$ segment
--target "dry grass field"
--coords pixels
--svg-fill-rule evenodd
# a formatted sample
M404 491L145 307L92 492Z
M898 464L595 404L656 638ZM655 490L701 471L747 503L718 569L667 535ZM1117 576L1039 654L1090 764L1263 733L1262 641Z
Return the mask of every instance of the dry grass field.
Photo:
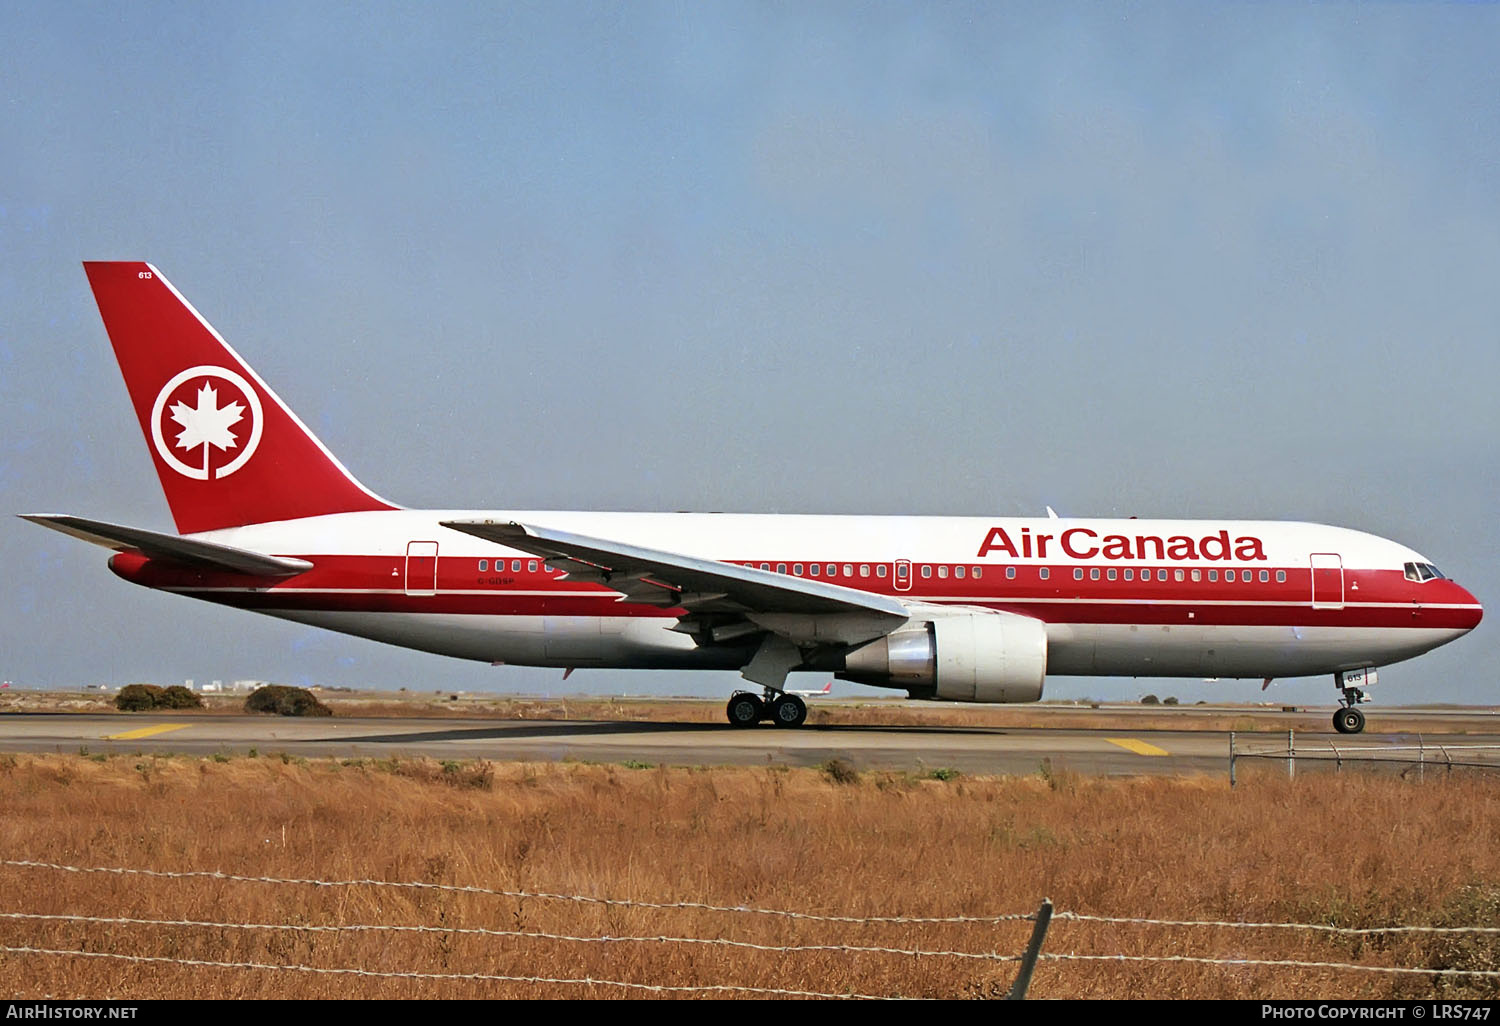
M1349 927L1495 924L1500 902L1500 781L1491 775L1430 776L1422 783L1371 775L1245 775L1234 791L1221 779L1097 779L1047 772L1022 777L923 779L905 775L770 768L701 770L569 764L442 764L430 761L307 762L275 756L230 759L0 755L0 859L329 880L365 878L664 902L686 901L851 916L942 916L1032 912L1049 895L1060 912L1176 919L1321 923ZM777 946L838 945L1019 954L1031 929L1027 921L996 924L834 923L746 913L628 907L428 889L263 883L68 872L0 864L0 912L294 926L427 925L436 932L278 930L0 918L0 945L177 959L408 973L586 978L676 986L744 986L830 993L969 998L1004 995L1016 972L1014 962L847 951L768 952L722 944L557 940L460 932L475 929L592 937L676 936ZM607 985L363 976L0 952L10 997L424 998L645 996ZM1500 939L1465 935L1329 936L1296 931L1104 924L1063 919L1053 923L1046 952L1293 960L1434 968L1500 969ZM1302 968L1047 960L1037 969L1032 997L1497 997L1496 981Z

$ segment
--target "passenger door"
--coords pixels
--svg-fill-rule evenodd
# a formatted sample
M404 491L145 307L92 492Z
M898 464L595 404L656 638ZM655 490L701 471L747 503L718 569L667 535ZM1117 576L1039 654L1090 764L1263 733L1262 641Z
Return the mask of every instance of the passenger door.
M1314 553L1310 555L1311 577L1311 604L1314 609L1338 610L1344 608L1344 580L1341 555L1332 553Z
M410 541L407 547L405 566L405 594L414 596L435 595L437 590L436 584L438 549L439 545L436 541Z

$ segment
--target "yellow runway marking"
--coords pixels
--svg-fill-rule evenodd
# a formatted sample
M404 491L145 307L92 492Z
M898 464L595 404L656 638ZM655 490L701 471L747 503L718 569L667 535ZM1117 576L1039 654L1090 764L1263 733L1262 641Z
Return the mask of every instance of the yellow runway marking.
M1166 750L1139 740L1128 738L1107 738L1108 742L1143 756L1165 756L1170 754Z
M191 724L159 724L161 725L150 726L112 735L106 735L103 739L116 740L138 739L187 728Z

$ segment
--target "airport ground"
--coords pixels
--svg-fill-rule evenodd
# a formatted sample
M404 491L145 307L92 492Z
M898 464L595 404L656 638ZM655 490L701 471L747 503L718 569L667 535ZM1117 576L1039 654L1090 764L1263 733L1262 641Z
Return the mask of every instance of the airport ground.
M339 712L322 721L243 716L220 709L173 715L28 711L0 717L0 912L74 919L0 918L0 961L14 997L606 997L657 993L618 986L739 987L885 996L992 997L1009 989L1030 922L919 923L914 918L1033 913L1044 896L1071 915L1346 927L1493 925L1500 910L1500 777L1489 771L1288 773L1280 761L1246 762L1235 789L1226 780L1227 729L1272 744L1289 726L1309 743L1333 737L1323 710L1020 707L999 709L813 706L830 720L801 731L735 730L710 720L718 703L679 702L568 704L567 714L544 703L484 710L444 695L406 696L407 714L375 716L370 697L330 695ZM1299 929L1112 923L1064 917L1053 924L1031 991L1034 997L1499 997L1496 977L1451 975L1451 970L1500 971L1500 941L1488 934L1339 934ZM1435 746L1470 744L1494 731L1487 710L1377 710L1364 743L1396 747L1413 725ZM376 880L437 886L401 888L85 873L18 863L207 872L287 880ZM860 919L837 922L688 907L660 908L579 902L580 897L795 911ZM845 717L990 715L1029 717L1005 722L839 723ZM1155 756L1116 742L1134 741L1172 753Z
M1493 709L1371 707L1365 735L1339 736L1330 727L1332 709L1253 705L1148 706L1053 703L1013 706L981 706L879 699L812 699L807 725L790 731L765 724L749 730L729 728L720 702L697 699L529 698L488 694L319 692L335 714L328 718L285 718L244 714L244 696L206 695L206 709L187 712L119 714L108 692L20 692L0 694L0 751L225 754L284 752L300 757L419 757L516 761L582 761L684 766L753 765L817 766L838 758L859 768L912 772L945 767L971 774L1031 773L1046 760L1052 768L1113 775L1227 773L1232 739L1237 753L1284 750L1290 731L1302 753L1431 748L1425 759L1453 761L1450 749L1461 748L1464 761L1500 759L1500 713Z

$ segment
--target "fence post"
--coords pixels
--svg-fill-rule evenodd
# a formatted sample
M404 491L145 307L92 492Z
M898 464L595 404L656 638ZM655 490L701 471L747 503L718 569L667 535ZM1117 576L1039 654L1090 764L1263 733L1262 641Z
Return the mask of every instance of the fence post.
M1026 950L1023 955L1017 976L1006 1000L1024 1000L1053 913L1053 903L1045 897L1036 915L1034 927Z
M1236 736L1234 731L1230 731L1229 739L1230 743L1229 762L1229 781L1232 789L1236 786Z
M1287 766L1289 779L1294 779L1295 775L1295 764L1294 733L1292 729L1288 729L1288 749Z
M1419 756L1419 782L1425 780L1425 743L1423 737L1419 734L1418 738Z

